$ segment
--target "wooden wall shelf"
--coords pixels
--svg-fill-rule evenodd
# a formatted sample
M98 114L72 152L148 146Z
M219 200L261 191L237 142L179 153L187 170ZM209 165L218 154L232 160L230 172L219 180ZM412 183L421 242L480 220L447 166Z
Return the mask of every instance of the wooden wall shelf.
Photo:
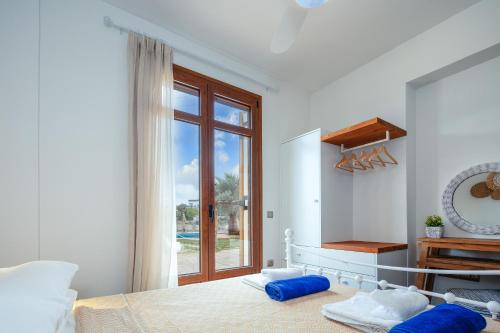
M377 117L349 127L324 135L320 138L324 142L336 145L344 145L344 148L350 148L359 146L384 139L386 138L386 131L389 131L391 140L401 137L406 136L406 131L382 119Z
M331 249L351 251L357 252L374 253L381 253L402 250L409 248L407 244L397 243L374 242L360 241L350 240L352 241L331 242L329 243L323 243L321 247L327 249Z

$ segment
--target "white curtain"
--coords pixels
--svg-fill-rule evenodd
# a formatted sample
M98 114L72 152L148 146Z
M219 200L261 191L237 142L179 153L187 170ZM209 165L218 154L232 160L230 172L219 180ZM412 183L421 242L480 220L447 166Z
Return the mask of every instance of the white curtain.
M131 188L130 199L130 265L129 288L131 292L173 287L177 286L176 229L173 148L173 131L174 113L171 103L171 98L173 87L172 49L159 41L130 32L128 42L129 75L130 153Z

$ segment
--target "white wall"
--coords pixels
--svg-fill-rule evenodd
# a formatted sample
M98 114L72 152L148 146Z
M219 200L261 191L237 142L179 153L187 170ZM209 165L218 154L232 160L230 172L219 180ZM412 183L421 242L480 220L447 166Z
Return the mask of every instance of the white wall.
M417 221L423 222L429 214L437 214L444 216L441 203L441 197L444 189L452 178L467 168L486 162L500 161L500 150L498 146L500 139L500 95L497 90L500 85L500 57L489 61L420 88L416 90L416 142L417 150L416 213ZM445 235L449 237L482 237L462 230L445 220ZM424 223L418 223L417 228L417 238L424 235ZM487 235L482 238L500 238L500 235Z
M0 2L0 157L0 266L14 264L38 258L38 171L37 167L38 155L37 141L38 131L38 0L27 1L10 1L8 7L6 1Z
M125 292L127 277L128 197L126 36L103 25L103 15L111 16L116 22L161 38L244 72L244 74L267 78L266 74L254 70L116 8L97 0L84 1L70 0L42 0L40 8L40 29L38 29L38 1L31 1L32 8L25 9L19 4L2 2L0 12L11 19L6 23L2 18L2 41L12 38L3 34L15 32L21 34L14 44L12 55L1 63L1 72L10 71L8 76L2 75L2 86L8 86L13 97L0 101L2 119L0 135L2 151L8 151L9 163L1 166L1 179L9 182L9 188L0 187L2 201L0 227L0 267L38 258L68 260L81 265L74 284L81 297ZM276 219L264 219L264 264L268 258L278 261L280 240L278 219L279 175L279 143L289 137L302 132L307 124L308 94L287 84L280 84L280 92L268 92L263 88L245 79L182 56L175 56L176 63L259 94L263 95L263 189L264 195L263 210L275 210ZM37 75L40 69L40 124L37 128ZM18 82L13 79L16 73L11 67L25 65L22 72L26 78ZM12 113L11 109L20 109L23 117ZM40 40L40 66L38 66L38 42ZM40 156L39 168L36 162L38 151ZM4 129L4 116L8 121ZM38 240L40 245L40 253L38 257ZM9 243L4 238L13 239ZM40 200L40 213L37 205Z
M416 237L424 236L424 226L422 222L429 214L437 214L444 216L441 203L441 195L450 180L465 169L483 162L500 161L500 151L497 146L500 139L500 129L497 125L500 121L500 96L497 91L500 84L500 56L491 60L419 88L415 90L416 130L416 206ZM439 277L435 281L434 291L444 292L449 288L459 287L464 288L488 288L499 289L500 277L481 277L480 283ZM495 238L499 239L500 235L477 235L465 232L445 219L445 237ZM496 253L470 253L459 251L454 255L467 256L473 255L488 258L500 258Z
M313 94L311 98L310 123L311 128L322 126L335 130L377 116L411 131L413 126L407 126L407 83L495 45L500 43L500 2L493 0L484 0L410 40ZM354 237L361 240L393 241L408 242L411 247L410 265L414 262L415 233L411 230L417 226L407 225L407 194L406 145L407 137L393 141L388 147L400 162L399 166L385 170L379 170L354 174L353 218Z

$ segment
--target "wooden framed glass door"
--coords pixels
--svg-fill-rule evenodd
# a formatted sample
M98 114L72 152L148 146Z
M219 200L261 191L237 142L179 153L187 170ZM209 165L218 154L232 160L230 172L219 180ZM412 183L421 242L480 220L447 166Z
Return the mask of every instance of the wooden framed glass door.
M261 125L260 107L261 97L178 66L174 66L175 91L173 97L175 114L176 192L177 220L177 238L179 285L243 275L260 271L262 265L261 220Z

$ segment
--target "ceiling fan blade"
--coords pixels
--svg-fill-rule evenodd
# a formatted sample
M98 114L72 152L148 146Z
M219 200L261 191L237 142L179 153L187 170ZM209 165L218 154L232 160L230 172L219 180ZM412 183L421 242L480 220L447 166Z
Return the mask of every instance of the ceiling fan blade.
M282 53L286 51L292 46L296 39L301 29L305 19L308 11L294 4L289 6L284 13L279 24L277 29L274 33L271 43L271 52L278 54Z

